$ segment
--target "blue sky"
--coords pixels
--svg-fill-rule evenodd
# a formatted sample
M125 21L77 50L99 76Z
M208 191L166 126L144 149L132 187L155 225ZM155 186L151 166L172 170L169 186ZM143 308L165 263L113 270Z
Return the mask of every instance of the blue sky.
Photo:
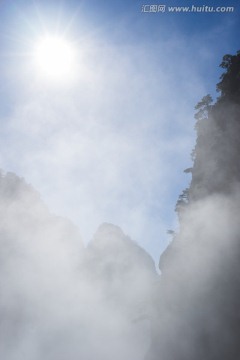
M52 212L68 217L79 226L83 239L89 241L101 222L112 222L122 227L125 232L142 246L158 261L159 255L169 240L166 231L176 226L174 207L178 196L190 181L189 175L183 174L183 170L191 165L190 154L195 142L194 125L194 105L207 93L215 95L215 86L221 73L218 66L224 53L235 53L239 49L238 36L240 17L240 7L237 1L228 2L219 0L206 4L214 6L234 6L234 13L141 13L143 4L164 4L171 6L205 6L203 1L168 1L155 3L148 1L33 1L0 1L0 72L1 76L0 93L1 148L0 167L6 171L14 171L37 189ZM78 66L74 83L57 84L43 80L33 60L33 52L39 38L45 31L66 36L78 50Z

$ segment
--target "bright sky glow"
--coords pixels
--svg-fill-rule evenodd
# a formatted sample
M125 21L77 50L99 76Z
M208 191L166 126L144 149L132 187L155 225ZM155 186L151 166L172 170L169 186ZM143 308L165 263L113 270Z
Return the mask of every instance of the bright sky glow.
M75 70L76 64L76 52L73 46L70 42L63 38L58 36L45 36L38 41L35 52L35 58L36 64L41 73L45 77L50 80L65 81L69 80L73 75Z
M91 1L19 0L1 2L0 21L0 124L0 168L24 177L41 195L52 213L69 218L78 226L85 242L89 241L100 224L104 222L114 223L149 252L158 264L160 254L171 238L166 232L177 227L174 209L179 194L188 186L190 178L183 173L184 169L192 166L190 155L195 142L194 123L194 106L206 94L215 94L215 87L220 75L219 64L223 55L235 53L239 47L238 31L239 27L239 1L232 0L231 6L235 3L235 12L206 14L202 13L142 13L142 4L137 1ZM202 0L195 0L194 6L202 6ZM166 6L172 6L172 0L166 0Z

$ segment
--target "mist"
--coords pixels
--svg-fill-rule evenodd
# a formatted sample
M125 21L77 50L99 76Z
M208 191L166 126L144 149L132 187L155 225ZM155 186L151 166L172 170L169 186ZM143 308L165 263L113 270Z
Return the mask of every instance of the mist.
M176 197L186 179L182 174L182 162L189 162L188 155L193 144L192 105L205 89L196 66L189 63L189 55L186 51L186 39L173 36L167 42L159 39L157 44L153 41L139 40L119 44L110 35L95 33L89 36L90 29L78 29L80 58L75 82L70 86L58 87L40 80L35 68L20 62L21 76L14 73L14 105L2 120L2 136L0 160L2 168L6 171L12 171L25 178L38 190L51 211L70 218L81 230L84 244L92 238L95 229L103 222L116 223L149 252L156 262L167 241L166 230L176 220L168 215L174 206ZM176 51L181 59L181 63L169 65L169 59L173 58ZM179 92L187 94L188 101L184 98L179 99ZM205 55L198 49L199 59L203 60ZM186 83L185 76L192 80Z
M198 201L188 208L181 222L181 232L176 236L171 244L161 257L160 264L162 275L156 294L155 315L152 322L154 338L154 350L148 355L146 359L157 359L160 353L161 359L218 359L236 359L238 355L238 314L239 268L239 223L238 219L239 209L239 188L229 196L213 195Z
M1 290L0 311L1 322L0 351L2 358L10 360L15 359L97 359L143 359L150 344L149 304L153 285L158 278L153 261L147 253L122 232L120 228L111 224L102 224L88 247L84 248L78 229L68 220L51 214L43 203L38 193L22 179L11 173L1 173L0 191L1 201L1 275L0 286Z
M207 19L204 14L159 13L143 14L138 2L100 5L92 7L85 2L62 1L57 11L56 1L21 1L17 4L6 1L1 4L0 40L1 50L0 64L2 76L1 90L0 197L0 357L6 360L206 360L240 359L238 340L240 335L238 298L240 290L238 265L239 259L239 185L240 181L239 150L239 57L225 57L223 64L227 77L222 77L218 86L219 96L213 105L208 96L203 99L196 117L196 145L192 154L193 166L189 156L194 142L193 105L211 87L217 72L209 68L216 65L216 56L232 47L239 27L237 14L215 14ZM53 30L66 37L76 46L76 73L61 86L43 77L32 58L39 37ZM174 205L183 186L189 186L179 197L176 207L178 221L174 215ZM192 177L189 185L182 172L184 166ZM165 248L160 260L160 275L154 266ZM232 59L236 70L229 71ZM166 232L171 227L172 242Z

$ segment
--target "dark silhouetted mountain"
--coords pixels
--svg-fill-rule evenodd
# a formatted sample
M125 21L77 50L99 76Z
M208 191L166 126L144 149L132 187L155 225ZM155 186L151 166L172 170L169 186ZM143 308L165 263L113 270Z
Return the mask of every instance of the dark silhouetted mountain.
M233 360L240 359L240 269L239 265L240 255L240 164L239 160L240 148L240 51L235 56L228 55L224 57L221 65L225 71L221 78L221 82L216 86L221 94L214 105L209 95L203 98L201 102L196 106L196 125L197 137L196 146L193 152L193 167L187 171L192 173L192 179L189 189L184 190L177 203L176 210L179 216L180 228L178 233L174 233L173 240L161 257L160 264L162 275L153 301L155 306L152 321L152 345L146 359L151 360Z

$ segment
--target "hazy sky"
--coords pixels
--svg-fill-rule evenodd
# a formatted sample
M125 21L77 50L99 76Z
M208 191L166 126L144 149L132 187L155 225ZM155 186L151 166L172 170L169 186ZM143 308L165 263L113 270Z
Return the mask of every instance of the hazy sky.
M143 13L142 5L153 4L172 6L203 6L205 2L184 0L159 2L94 0L82 1L16 1L0 1L0 95L0 148L0 167L5 171L13 171L22 176L38 190L51 211L60 215L69 217L78 226L85 241L90 240L99 225L105 221L115 223L149 252L156 261L169 239L165 232L176 225L174 207L178 196L190 181L189 175L184 175L183 170L191 165L190 154L195 142L194 125L194 105L207 93L215 94L215 86L221 72L218 66L224 54L237 52L239 46L237 41L239 33L240 7L236 1L212 1L209 6L234 6L233 13L169 13ZM76 53L76 67L71 79L61 82L43 76L34 55L40 38L47 33L65 37L74 46Z

